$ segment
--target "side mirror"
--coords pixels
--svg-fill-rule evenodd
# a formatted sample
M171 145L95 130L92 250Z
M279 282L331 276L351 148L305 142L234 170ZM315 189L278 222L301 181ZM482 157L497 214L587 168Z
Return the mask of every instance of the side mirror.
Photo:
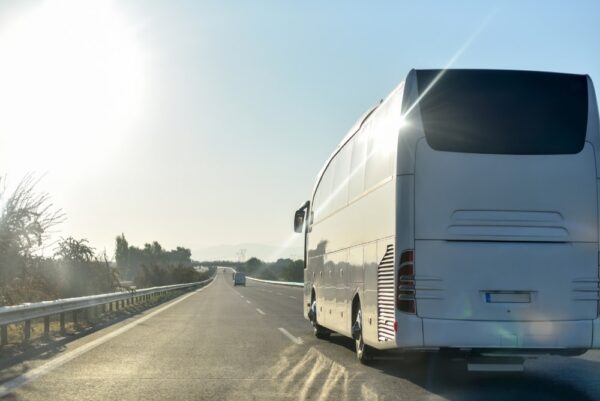
M294 219L294 231L300 234L303 230L305 217L305 209L300 209L295 212Z

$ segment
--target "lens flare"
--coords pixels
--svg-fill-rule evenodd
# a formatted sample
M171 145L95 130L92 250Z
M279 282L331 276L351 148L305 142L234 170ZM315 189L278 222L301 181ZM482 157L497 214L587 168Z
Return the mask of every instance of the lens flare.
M441 78L449 68L451 68L454 64L463 54L486 27L499 10L499 7L496 7L486 16L476 30L472 33L458 50L454 54L432 81L422 93L420 93L414 103L410 105L404 114L404 116L408 116L421 100Z
M291 248L300 247L302 239L298 234L294 232L294 233L289 236L285 241L281 243L275 251L268 256L267 261L275 261L279 259Z

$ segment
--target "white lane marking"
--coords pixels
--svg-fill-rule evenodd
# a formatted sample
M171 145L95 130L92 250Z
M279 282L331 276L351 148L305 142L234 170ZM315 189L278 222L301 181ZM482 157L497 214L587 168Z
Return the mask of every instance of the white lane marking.
M262 309L256 308L256 311L262 315L266 315L266 313L261 310Z
M73 350L59 356L40 366L35 368L0 385L0 398L4 397L28 382L46 374L72 360L78 357L116 337L130 330L136 326L179 303L191 296L209 287L216 280L214 280L206 286L198 290L192 292L128 324L101 337L87 343Z
M240 294L240 297L243 298L244 298L244 296Z
M280 333L281 332L293 342L298 345L304 344L303 343L303 341L299 338L294 336L285 329L283 328L279 328Z
M298 299L294 296L289 296L289 298L294 299Z
M249 304L252 303L248 300L245 301Z

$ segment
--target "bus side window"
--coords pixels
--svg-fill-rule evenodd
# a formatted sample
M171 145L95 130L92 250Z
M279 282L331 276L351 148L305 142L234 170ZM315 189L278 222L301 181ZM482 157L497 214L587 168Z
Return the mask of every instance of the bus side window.
M331 212L347 206L348 202L348 181L350 170L352 143L348 142L344 146L337 154L335 157L335 167L332 189Z
M353 143L351 155L351 160L349 184L349 201L351 201L362 194L364 191L364 180L367 143L365 131L361 129L352 139L351 142Z
M393 174L393 162L397 144L397 131L398 127L390 117L387 109L378 110L378 118L370 123L367 130L368 136L367 156L365 172L365 187L367 190L375 186Z
M315 222L319 222L324 217L328 214L329 207L330 201L332 180L335 158L326 169L318 185L315 196L313 204L314 216Z

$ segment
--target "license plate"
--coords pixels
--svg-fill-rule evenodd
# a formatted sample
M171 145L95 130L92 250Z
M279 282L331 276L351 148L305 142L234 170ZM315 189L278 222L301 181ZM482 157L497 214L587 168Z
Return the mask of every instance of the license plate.
M531 303L531 294L528 292L486 292L485 297L486 303Z

